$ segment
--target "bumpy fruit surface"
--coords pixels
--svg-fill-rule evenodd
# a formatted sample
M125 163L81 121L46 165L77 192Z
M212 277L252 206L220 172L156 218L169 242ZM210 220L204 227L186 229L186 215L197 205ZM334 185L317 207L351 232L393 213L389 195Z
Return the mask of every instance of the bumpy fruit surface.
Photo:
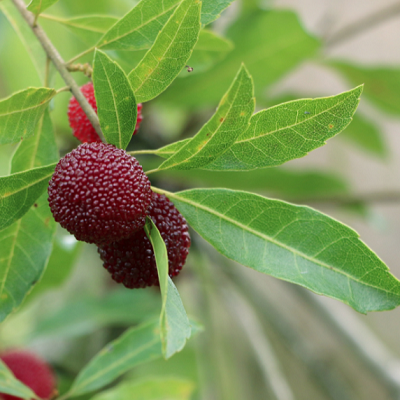
M68 116L70 127L72 128L74 136L83 143L101 142L101 140L84 112L75 97L72 97L69 103L68 112ZM82 92L94 110L97 112L97 107L94 92L93 83L89 82L80 88ZM137 133L141 122L143 118L141 112L142 108L142 104L137 104L137 120L135 129L133 135Z
M31 389L40 399L49 399L53 396L55 389L55 380L53 372L45 362L36 356L26 351L16 350L11 350L0 355L0 358L13 373L15 377ZM6 394L0 394L0 398L4 400L17 400L21 398Z
M55 220L71 233L78 239L89 243L104 244L125 238L144 226L146 214L151 202L152 194L149 181L138 162L135 158L128 155L125 151L108 144L100 143L84 143L61 159L57 165L49 184L49 204Z
M104 263L104 267L111 273L113 279L118 283L122 283L128 288L141 288L159 284L157 269L153 250L152 246L145 233L144 228L137 232L126 239L97 248ZM171 277L178 275L185 262L191 242L186 222L184 218L166 196L154 193L152 203L148 213L160 232L167 248L169 264L169 276Z

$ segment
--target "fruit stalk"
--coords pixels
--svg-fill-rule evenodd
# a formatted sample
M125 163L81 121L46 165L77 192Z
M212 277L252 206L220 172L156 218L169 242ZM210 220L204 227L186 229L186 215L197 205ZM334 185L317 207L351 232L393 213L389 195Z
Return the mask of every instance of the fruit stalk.
M97 114L90 105L72 76L69 72L63 59L51 42L42 28L37 24L36 24L34 15L26 9L26 6L23 0L12 0L15 6L28 24L38 39L49 58L50 58L58 71L65 82L69 87L71 91L81 106L100 138L105 142L104 136L101 130L100 123Z

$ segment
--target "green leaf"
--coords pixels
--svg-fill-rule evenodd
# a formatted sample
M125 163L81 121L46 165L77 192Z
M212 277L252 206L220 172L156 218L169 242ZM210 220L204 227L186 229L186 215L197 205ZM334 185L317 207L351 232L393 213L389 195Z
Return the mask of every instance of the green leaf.
M136 96L139 103L151 100L165 90L177 76L186 64L198 39L200 28L200 20L201 2L198 0L183 0L160 32L155 42L139 64L128 76Z
M108 30L118 21L117 17L106 15L88 15L75 17L67 19L61 18L51 15L41 15L40 17L59 23L63 25L71 31L83 39L90 43L98 41L103 35Z
M44 193L20 220L0 232L0 321L4 320L6 316L20 305L27 294L41 277L46 266L52 249L52 243L56 225L49 207L46 193ZM52 126L49 114L47 110L39 122L34 136L21 142L12 160L12 174L49 164L59 159Z
M38 15L51 6L57 2L59 0L31 0L31 1L27 7L27 9L36 15Z
M151 290L128 290L122 288L111 292L103 298L96 298L92 296L85 297L68 301L65 305L53 311L53 313L45 315L37 321L30 338L32 340L45 337L69 338L89 334L103 327L118 326L118 327L131 326L142 322L159 314L160 302L159 295Z
M388 151L386 143L379 127L377 127L372 121L359 114L355 114L352 122L340 136L352 142L360 148L370 154L383 159L387 157Z
M38 82L44 82L45 69L47 56L32 30L20 14L12 2L6 1L0 1L0 9L4 14L10 23L20 39L29 55L34 65L40 81Z
M34 392L28 387L23 384L20 380L16 379L12 372L8 369L6 365L0 360L0 393L8 394L19 398L26 399L38 399Z
M158 273L162 298L162 308L160 318L160 324L162 348L163 355L165 359L169 358L175 353L182 350L191 335L191 327L179 294L174 284L168 274L169 268L167 249L163 239L154 222L150 218L146 218L145 232L153 247Z
M125 149L129 143L136 126L137 112L137 103L131 86L124 72L118 64L110 59L106 54L96 49L94 60L93 81L97 106L97 111L103 133L108 143L112 144L121 149Z
M123 383L111 389L96 395L92 400L164 400L190 400L194 390L194 384L190 381L174 378L154 378L137 381Z
M222 37L209 30L204 29L200 31L199 39L194 48L192 55L187 63L193 70L189 75L186 71L181 73L181 77L187 77L191 74L195 74L199 72L203 72L211 68L215 64L223 59L234 47L233 43L229 40Z
M0 231L6 228L22 217L31 207L40 196L46 189L51 176L54 172L56 163L46 166L37 168L3 177L0 177Z
M162 356L159 326L158 322L154 321L128 330L119 338L110 343L83 368L74 382L69 392L70 396L77 396L102 388L135 366Z
M225 189L195 189L176 193L166 193L193 228L225 256L258 271L305 287L313 291L342 301L360 312L390 310L400 304L400 283L390 272L388 268L359 238L358 234L350 228L319 212L307 207L294 205L281 201L268 199L255 194ZM156 192L164 192L152 187Z
M265 88L275 82L297 66L301 62L313 56L320 46L320 41L306 33L296 14L289 11L275 10L263 11L258 9L252 15L246 16L234 23L225 35L233 42L235 47L222 61L205 73L191 74L188 78L176 80L173 85L162 97L162 101L182 107L204 108L204 106L214 106L222 96L241 63L245 64L254 80L256 96L265 96Z
M214 162L206 166L205 169L214 170L249 170L280 165L288 161L305 156L311 151L326 144L326 140L341 132L350 123L359 103L359 99L362 91L362 86L332 97L299 100L282 104L256 113L251 119L249 128L244 134L240 136L232 147Z
M201 22L203 25L207 25L215 20L220 17L220 13L230 5L234 0L203 0Z
M250 119L254 111L255 103L253 95L253 83L251 77L245 67L242 66L228 91L222 99L216 112L213 116L201 130L177 152L160 165L159 169L193 169L205 167L227 151L235 142L248 128Z
M353 84L364 84L365 86L364 93L367 99L386 112L397 115L400 114L400 70L396 68L371 67L359 66L342 62L331 62L329 64L345 75L346 78Z
M36 125L47 106L49 101L55 96L56 92L54 89L42 88L29 88L22 91L15 93L9 97L0 101L0 144L14 143L27 138L34 133Z

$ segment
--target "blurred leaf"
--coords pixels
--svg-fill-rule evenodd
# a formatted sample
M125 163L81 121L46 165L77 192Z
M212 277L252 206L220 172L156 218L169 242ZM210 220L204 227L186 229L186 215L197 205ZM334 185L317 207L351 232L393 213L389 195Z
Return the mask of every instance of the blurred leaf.
M32 30L20 14L12 2L8 1L0 1L0 9L5 15L20 39L29 55L35 67L41 82L44 82L44 75L47 56Z
M41 15L40 17L59 23L65 26L80 37L90 43L97 41L108 29L118 21L117 17L106 15L94 15L80 16L67 19L61 18L51 15Z
M211 31L204 29L200 31L199 39L194 48L192 55L187 64L194 69L190 74L194 74L208 70L211 67L216 63L222 60L234 47L233 43L229 40L217 35ZM189 76L189 73L185 73L180 76L185 77Z
M97 106L97 111L103 133L108 143L112 144L121 149L125 149L129 143L136 126L137 112L137 103L131 86L124 72L118 64L110 59L106 54L96 49L94 58L93 81Z
M363 88L361 86L354 89L335 96L323 98L298 100L260 111L251 118L249 129L238 138L233 146L213 163L207 165L204 169L215 170L247 170L280 165L293 159L303 157L313 150L325 144L326 140L341 132L350 123L359 103L360 96Z
M191 327L179 294L174 284L168 274L169 268L167 249L163 239L154 222L148 217L144 228L147 236L153 247L158 273L162 298L162 306L160 318L160 324L162 348L162 352L165 359L170 358L173 354L182 350L191 335Z
M201 2L198 0L183 0L158 35L156 40L137 67L128 76L135 94L139 103L151 100L165 90L177 76L184 67L191 55L194 47L198 39L200 28L200 20Z
M190 400L194 390L194 385L192 382L175 378L156 378L123 383L111 389L101 393L92 398L95 400L166 400Z
M215 20L220 17L220 13L230 5L234 0L203 0L201 22L203 25L207 25Z
M31 0L31 1L27 7L27 9L36 15L40 14L42 12L57 2L59 0Z
M340 72L353 84L365 84L364 95L378 107L387 112L395 115L400 114L400 69L396 68L375 68L360 66L356 66L352 64L348 64L343 62L332 62L328 64L335 68Z
M107 50L141 50L150 48L156 39L160 31L164 26L178 5L182 4L182 0L142 0L113 26L109 30L99 41L95 47ZM234 0L203 0L202 4L201 21L203 25L207 24L218 18L220 13Z
M82 247L83 242L79 242L71 235L56 235L48 264L43 276L28 296L27 301L31 301L39 295L48 290L62 285L69 275L76 259Z
M54 89L42 88L29 88L22 91L15 93L9 97L0 101L0 144L14 143L27 138L33 134L37 123L44 112L50 100L55 96L56 92Z
M326 140L341 132L350 122L357 108L362 90L362 85L350 91L334 96L324 98L296 100L263 110L253 115L250 121L250 126L243 134L239 136L231 147L212 163L201 166L205 169L219 171L247 171L255 169L280 165L293 159L305 156L310 151L324 145ZM187 139L161 148L153 153L165 157L170 157L159 168L174 159L190 143ZM170 156L172 151L176 152Z
M0 231L0 321L4 320L7 315L19 306L27 294L41 277L46 266L52 249L52 243L56 225L49 207L46 193L44 193L22 218L4 230ZM12 160L12 173L16 173L51 163L58 160L58 152L55 142L52 124L47 109L38 124L34 136L21 142Z
M69 392L70 396L73 397L99 389L105 386L135 366L162 356L159 327L158 320L129 329L118 339L108 344L101 352L97 354L79 374Z
M297 206L281 201L268 199L255 194L225 189L195 189L177 193L166 193L193 228L225 256L258 271L305 287L313 291L342 301L361 313L394 309L400 302L400 283L390 272L388 268L359 238L358 234L350 228L327 216L308 207Z
M70 301L59 309L37 321L37 323L31 335L31 339L46 337L68 338L88 334L104 326L130 326L134 324L140 323L151 317L155 317L159 314L160 302L159 295L155 292L151 290L139 290L133 291L123 288L113 291L104 298L85 297L74 301Z
M46 189L50 178L54 171L56 163L47 166L32 169L28 171L21 172L0 178L0 231L11 225L23 216Z
M194 74L185 79L176 80L173 86L163 95L162 100L170 104L177 104L182 107L193 107L200 108L206 105L214 106L222 96L241 63L245 64L254 80L256 95L262 95L266 86L274 83L301 62L313 56L320 46L320 42L305 32L295 13L288 11L263 11L258 9L252 15L244 17L235 23L227 33L227 37L234 43L234 49L227 55L225 59L210 70L204 73Z
M249 127L249 121L254 111L255 103L252 79L243 64L229 89L220 102L216 112L197 134L174 154L160 165L159 169L193 169L205 167L211 163L227 151L235 142Z
M8 394L24 399L38 399L34 392L28 387L23 384L20 380L16 379L14 375L0 359L0 393Z
M388 154L388 150L383 136L379 128L371 121L359 114L353 115L353 120L351 123L340 136L352 142L361 149L369 153L384 159Z

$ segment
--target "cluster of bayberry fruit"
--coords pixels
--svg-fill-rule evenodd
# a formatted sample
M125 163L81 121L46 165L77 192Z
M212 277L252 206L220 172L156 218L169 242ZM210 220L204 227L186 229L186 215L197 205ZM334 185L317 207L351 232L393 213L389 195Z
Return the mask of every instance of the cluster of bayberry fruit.
M190 244L190 238L185 220L168 198L152 191L150 182L138 161L123 150L102 142L75 98L71 98L68 115L74 135L83 143L60 160L50 181L48 190L50 207L55 219L59 223L79 240L96 244L105 268L111 273L113 279L129 288L140 288L159 284L153 248L144 231L146 216L151 218L159 230L167 248L169 263L169 274L171 278L179 273L185 262ZM97 112L92 82L81 87L82 92ZM139 104L135 134L141 121L141 104Z

